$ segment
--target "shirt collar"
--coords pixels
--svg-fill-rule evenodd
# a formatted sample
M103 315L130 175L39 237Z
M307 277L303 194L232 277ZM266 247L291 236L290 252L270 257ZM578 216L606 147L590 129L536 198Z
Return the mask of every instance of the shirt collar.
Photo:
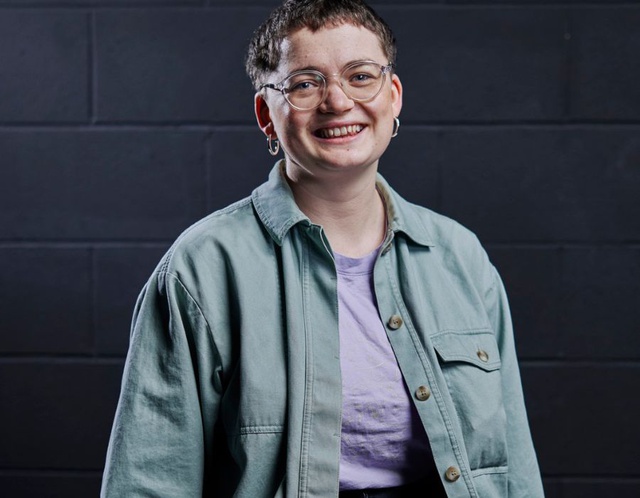
M383 197L387 208L387 217L391 230L395 233L403 233L414 242L420 245L427 246L434 246L436 245L427 226L426 219L424 215L425 209L407 201L394 191L382 176L378 174L376 183L379 191Z
M273 167L266 182L255 189L252 194L252 202L261 221L271 236L278 245L282 245L283 240L291 227L300 222L311 224L307 216L300 210L295 202L292 192L284 176L284 160L280 160Z
M288 232L295 224L302 223L308 226L312 223L298 207L294 199L293 194L284 176L284 160L280 160L275 165L269 175L268 181L254 190L252 194L252 202L261 221L271 236L278 245L282 245L284 239ZM430 247L435 245L427 227L424 216L420 216L419 211L423 209L406 201L392 189L383 177L379 173L376 183L386 205L388 222L391 230L395 233L399 232L404 234L417 244Z

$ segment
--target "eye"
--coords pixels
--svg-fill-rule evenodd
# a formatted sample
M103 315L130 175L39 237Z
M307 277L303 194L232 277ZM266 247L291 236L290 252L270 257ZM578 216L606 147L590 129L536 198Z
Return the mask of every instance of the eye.
M299 74L288 80L284 88L286 93L307 93L314 92L321 87L322 81L316 74Z
M310 90L316 88L317 88L318 85L314 82L310 81L301 81L303 82L296 83L296 84L289 87L289 92L302 91Z
M347 71L343 76L348 84L352 87L366 87L374 83L380 79L379 69L377 67L367 64L354 67Z
M355 82L365 82L373 77L370 74L360 73L353 76L352 76L351 80Z

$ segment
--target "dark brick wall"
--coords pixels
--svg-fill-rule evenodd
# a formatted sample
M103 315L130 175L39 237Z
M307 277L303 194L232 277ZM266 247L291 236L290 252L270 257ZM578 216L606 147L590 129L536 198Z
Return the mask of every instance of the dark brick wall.
M252 115L252 92L241 63L248 37L276 0L0 0L0 495L10 497L96 497L128 339L130 315L137 292L168 245L181 230L206 213L244 196L265 179L272 162ZM456 218L477 232L504 277L511 299L531 424L549 498L640 497L639 441L640 339L640 5L636 2L575 0L427 1L375 2L399 36L399 70L406 90L401 132L383 159L381 169L394 186L408 198Z

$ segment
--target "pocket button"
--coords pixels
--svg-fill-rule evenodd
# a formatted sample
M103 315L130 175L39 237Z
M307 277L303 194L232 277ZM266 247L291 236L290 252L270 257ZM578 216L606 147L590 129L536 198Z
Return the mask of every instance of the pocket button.
M483 362L487 363L489 359L489 355L483 350L478 350L477 353L478 358Z

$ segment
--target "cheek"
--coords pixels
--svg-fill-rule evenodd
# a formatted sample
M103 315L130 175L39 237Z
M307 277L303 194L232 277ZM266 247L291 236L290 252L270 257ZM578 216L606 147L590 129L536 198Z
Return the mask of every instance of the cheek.
M291 112L290 106L285 102L284 106L279 103L273 106L271 112L271 119L276 133L281 142L286 142L287 138L295 127L295 117Z
M396 115L393 107L390 101L386 101L384 104L379 106L375 111L378 130L383 132L386 134L387 129L392 131L393 125L393 121Z
M307 125L307 120L302 116L290 115L281 123L280 128L282 139L285 143L294 143L303 141L306 133Z

